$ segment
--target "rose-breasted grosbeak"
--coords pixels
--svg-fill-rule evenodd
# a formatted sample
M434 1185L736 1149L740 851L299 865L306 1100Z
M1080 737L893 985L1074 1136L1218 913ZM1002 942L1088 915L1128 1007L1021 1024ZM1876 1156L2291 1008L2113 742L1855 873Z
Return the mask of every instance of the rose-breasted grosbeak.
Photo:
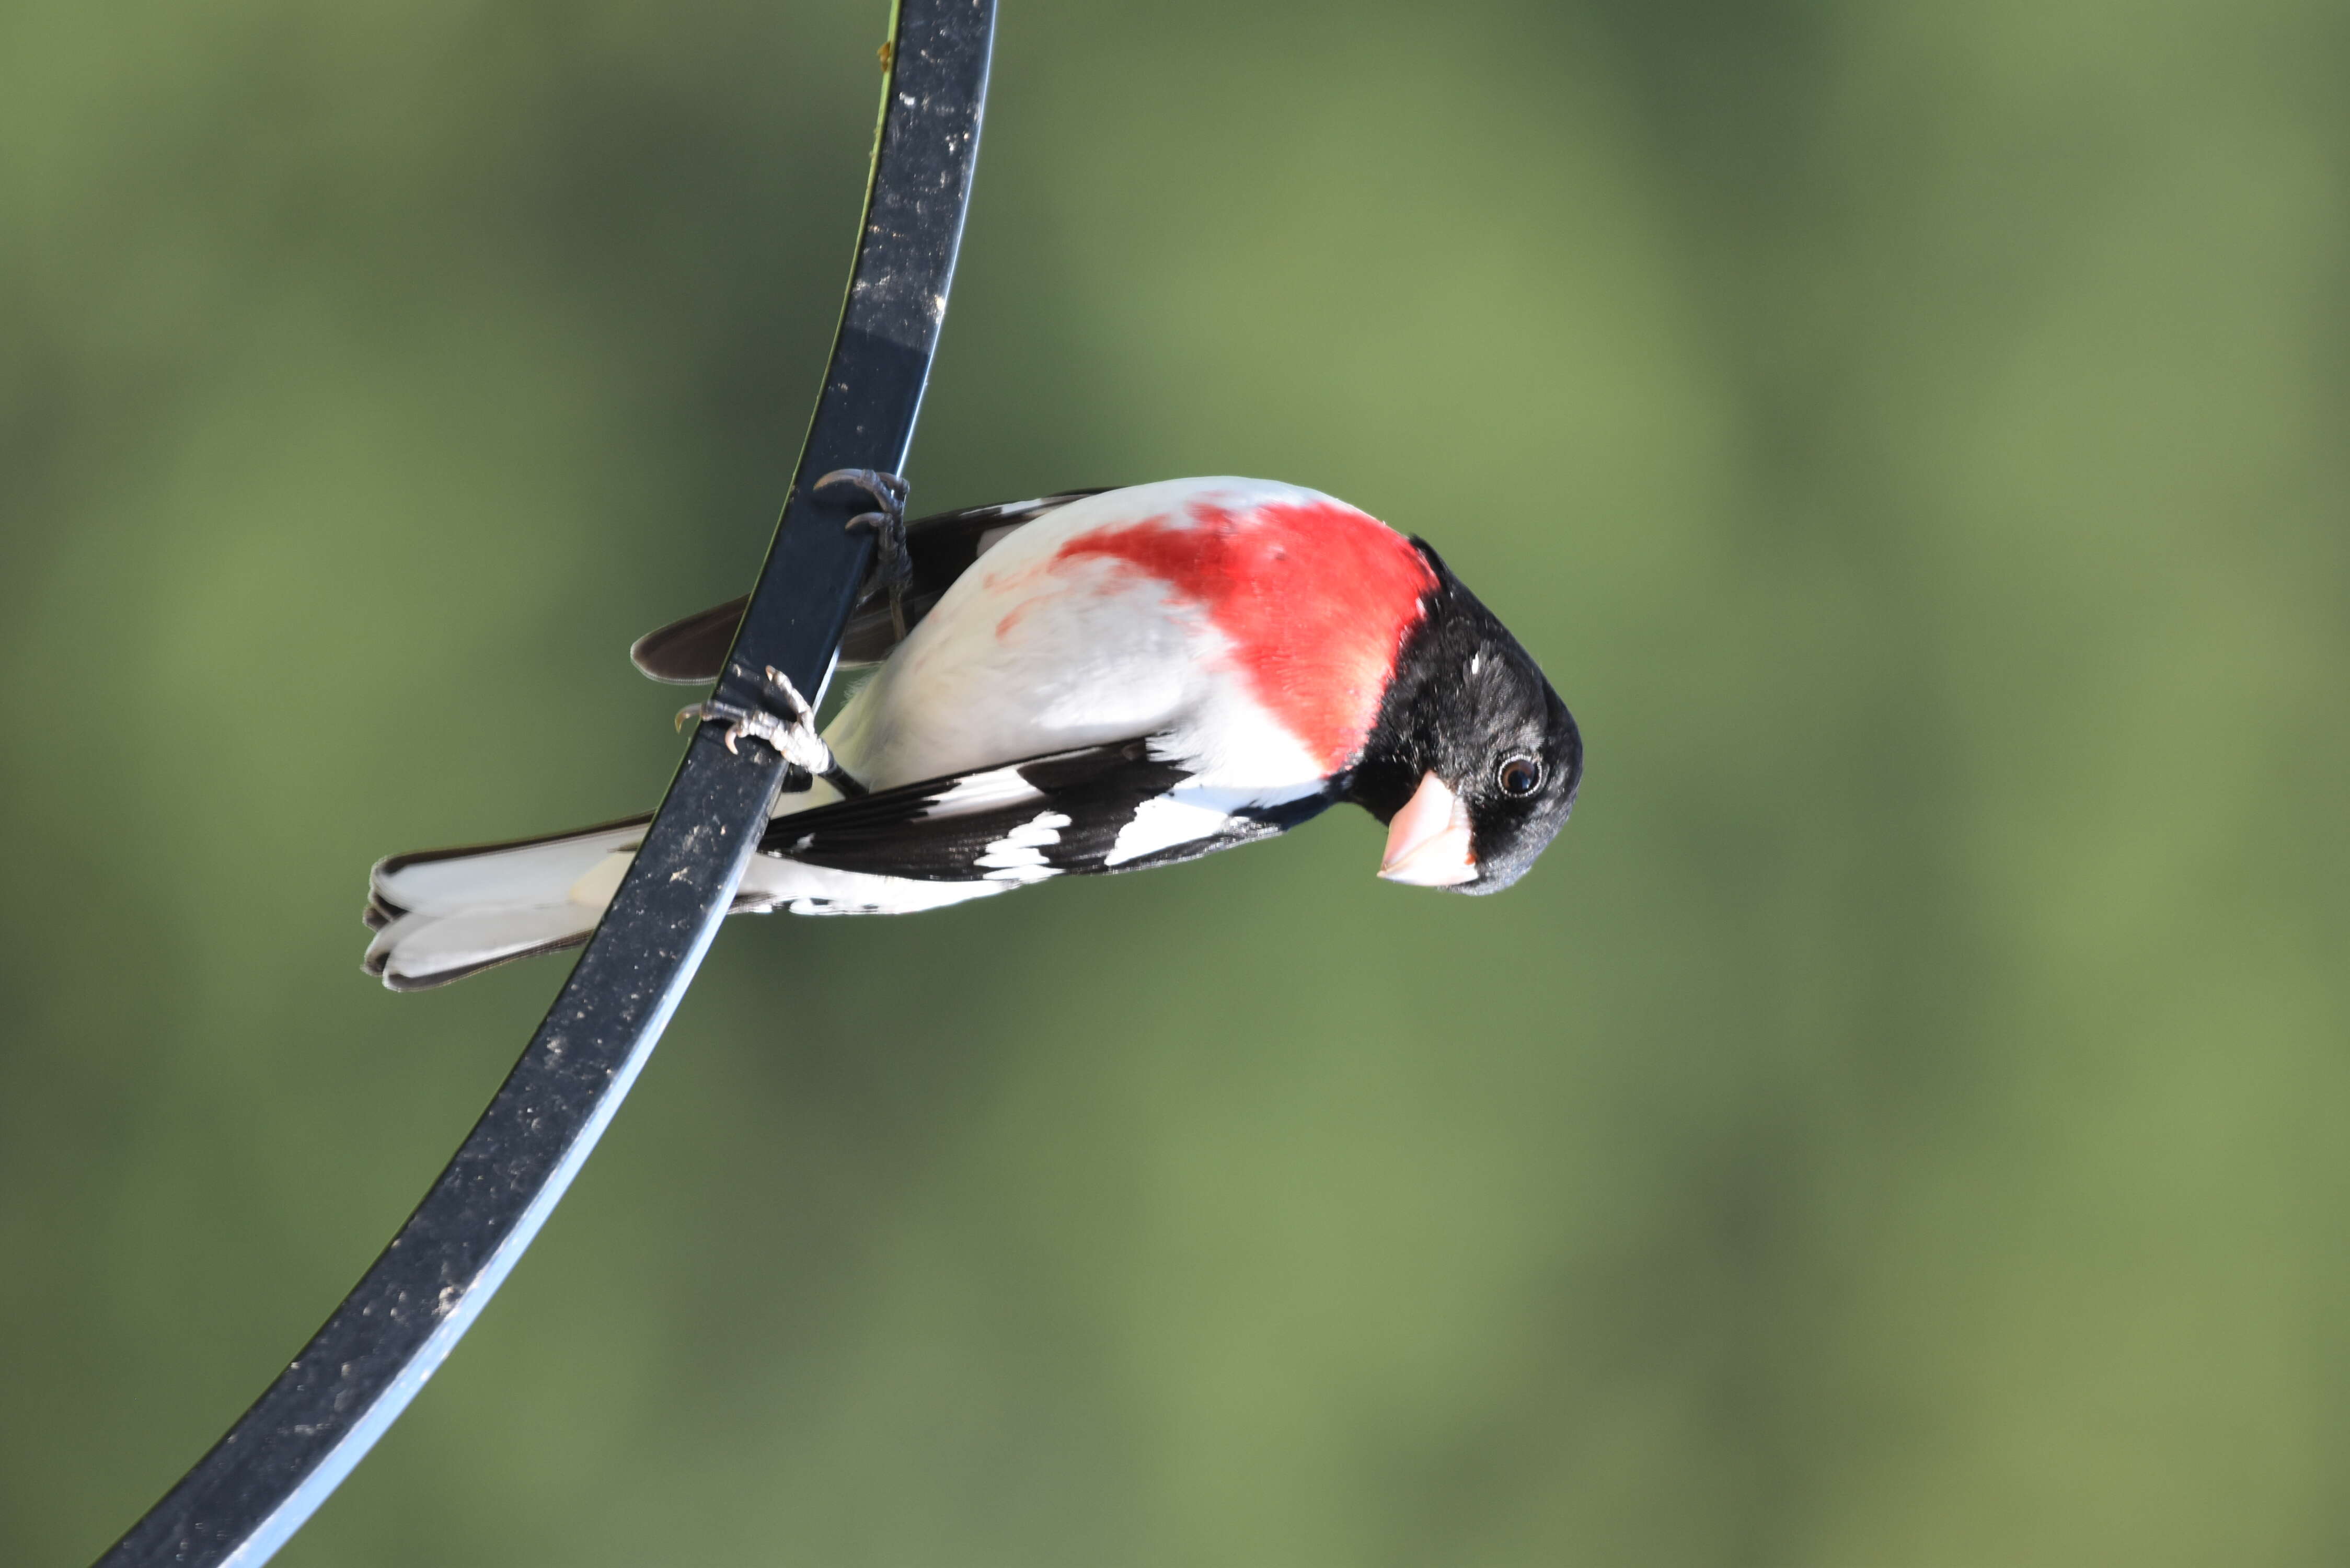
M885 530L885 563L848 625L842 664L879 666L818 739L811 723L702 705L687 711L765 738L794 763L734 903L735 912L899 913L941 907L1066 874L1108 873L1172 863L1280 833L1342 800L1358 803L1390 828L1379 875L1401 882L1486 894L1515 882L1567 820L1583 769L1579 731L1533 659L1427 545L1319 493L1262 481L1203 477L932 516ZM619 883L649 817L546 838L390 857L373 868L366 969L395 990L419 989L584 940ZM714 681L743 607L738 600L649 634L631 656L655 680Z

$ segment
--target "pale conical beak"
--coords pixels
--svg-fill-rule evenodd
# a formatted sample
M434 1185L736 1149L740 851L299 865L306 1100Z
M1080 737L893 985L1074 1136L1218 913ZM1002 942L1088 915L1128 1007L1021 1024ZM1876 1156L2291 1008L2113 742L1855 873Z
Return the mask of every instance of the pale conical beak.
M1477 875L1468 812L1457 795L1432 772L1429 772L1407 805L1393 816L1378 876L1396 882L1430 887L1451 886L1469 881Z

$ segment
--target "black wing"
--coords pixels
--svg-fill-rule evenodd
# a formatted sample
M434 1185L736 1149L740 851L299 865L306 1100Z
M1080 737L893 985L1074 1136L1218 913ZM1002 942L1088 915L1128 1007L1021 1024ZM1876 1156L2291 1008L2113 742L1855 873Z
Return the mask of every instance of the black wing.
M1099 874L1170 864L1280 833L1325 809L1336 796L1329 792L1275 806L1236 809L1207 834L1110 864L1120 833L1148 806L1192 776L1187 765L1154 754L1150 737L1065 752L881 792L770 821L760 850L815 866L923 880L1027 882L1055 874Z
M902 600L906 625L910 628L976 559L1009 532L1073 501L1101 493L1098 489L1068 491L1032 500L927 516L908 523L908 554L913 573ZM745 596L661 627L636 640L629 656L642 673L654 680L677 684L707 684L717 680L747 600ZM851 666L877 663L886 658L898 640L886 594L868 595L852 612L841 646L841 662Z

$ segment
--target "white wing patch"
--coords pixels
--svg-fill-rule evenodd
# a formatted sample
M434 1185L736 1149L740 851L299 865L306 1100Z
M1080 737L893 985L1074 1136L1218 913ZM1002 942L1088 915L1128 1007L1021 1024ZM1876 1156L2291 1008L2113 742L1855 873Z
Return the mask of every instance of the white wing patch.
M920 814L925 817L941 817L1015 805L1026 799L1041 798L1044 792L1026 780L1014 765L962 777Z
M782 859L769 855L754 855L745 876L737 909L745 912L783 908L796 915L899 914L932 909L1005 891L1017 884L984 880L944 882L839 870Z
M1275 805L1314 792L1310 789L1292 790L1269 798L1263 791L1242 788L1181 786L1142 803L1132 819L1121 828L1102 865L1111 867L1222 832L1242 808Z
M1057 869L1047 865L1042 850L1060 843L1060 829L1070 826L1072 819L1065 814L1046 811L990 844L987 851L976 858L975 865L989 868L984 875L991 881L1026 883L1058 875Z

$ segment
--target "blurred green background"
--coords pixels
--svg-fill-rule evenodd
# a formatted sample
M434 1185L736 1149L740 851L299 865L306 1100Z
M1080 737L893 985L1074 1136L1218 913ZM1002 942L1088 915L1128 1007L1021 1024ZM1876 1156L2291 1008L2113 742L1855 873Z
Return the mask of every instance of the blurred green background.
M1518 890L1474 902L1375 884L1378 830L1354 812L1246 853L897 921L743 921L729 929L630 1104L536 1249L436 1383L281 1560L291 1564L2316 1563L2350 1558L2349 846L2350 639L2350 12L2324 0L1185 5L1009 0L960 286L911 471L923 509L1203 472L1291 478L1430 535L1544 662L1586 728L1591 770L1574 825ZM0 1562L78 1564L108 1545L256 1395L377 1252L484 1104L558 982L559 961L397 998L358 974L364 868L382 853L598 821L654 802L681 748L627 641L748 584L795 453L837 309L869 145L881 5L15 0L0 24Z

